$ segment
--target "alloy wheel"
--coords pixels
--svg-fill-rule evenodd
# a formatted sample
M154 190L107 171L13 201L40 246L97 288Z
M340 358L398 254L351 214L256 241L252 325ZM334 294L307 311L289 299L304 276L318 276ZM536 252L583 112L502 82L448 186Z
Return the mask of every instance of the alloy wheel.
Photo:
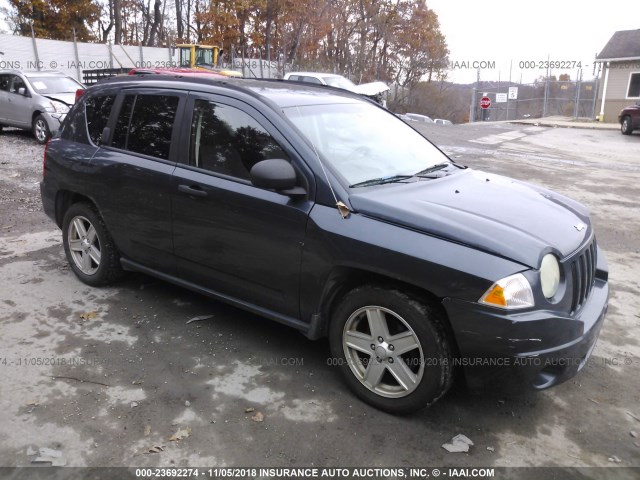
M75 216L69 224L68 229L68 244L72 259L79 270L86 275L94 275L100 266L101 258L101 245L96 231L94 227L86 217L82 216Z
M419 386L424 372L424 356L420 342L415 332L401 316L387 308L376 306L365 306L350 314L343 331L342 340L345 357L353 374L365 387L379 395L390 398L397 398L409 395Z

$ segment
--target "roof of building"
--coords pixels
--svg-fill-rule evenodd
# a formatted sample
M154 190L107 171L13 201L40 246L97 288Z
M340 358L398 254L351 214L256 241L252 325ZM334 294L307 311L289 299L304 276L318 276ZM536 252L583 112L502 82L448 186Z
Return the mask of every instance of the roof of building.
M602 61L620 60L620 61L640 59L640 29L634 30L627 30L615 32L603 49L596 57L597 60Z

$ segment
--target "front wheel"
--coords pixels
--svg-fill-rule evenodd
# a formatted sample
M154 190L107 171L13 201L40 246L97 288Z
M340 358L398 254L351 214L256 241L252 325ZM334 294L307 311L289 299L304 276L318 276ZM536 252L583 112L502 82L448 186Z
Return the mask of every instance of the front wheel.
M32 131L34 136L39 144L43 144L47 143L51 135L48 125L45 118L40 114L35 117L33 121L32 127Z
M622 121L621 126L621 133L625 135L630 135L633 131L631 118L629 116L625 116Z
M447 391L452 382L453 376L451 347L444 328L444 320L438 310L427 303L398 290L374 286L363 286L349 292L334 311L330 328L330 345L335 364L339 366L349 387L363 400L380 409L397 414L406 414L433 404Z
M76 203L71 205L65 214L62 225L64 249L71 268L79 279L90 286L102 286L113 282L123 273L120 266L118 253L102 219L93 206L87 203Z

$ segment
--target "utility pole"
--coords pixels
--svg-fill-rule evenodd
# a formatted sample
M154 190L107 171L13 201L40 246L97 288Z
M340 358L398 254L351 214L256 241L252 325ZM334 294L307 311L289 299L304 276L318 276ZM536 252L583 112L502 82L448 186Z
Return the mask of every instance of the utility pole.
M472 89L472 96L470 108L470 123L471 123L475 122L476 102L476 90L479 90L480 86L480 70L478 67L477 74L476 87Z
M579 113L580 91L581 90L582 78L582 69L578 69L576 73L576 94L574 108L574 118L578 119Z
M544 97L543 110L543 114L542 116L543 118L547 116L547 104L548 100L549 80L549 60L550 56L548 54L547 63L547 67L545 83Z

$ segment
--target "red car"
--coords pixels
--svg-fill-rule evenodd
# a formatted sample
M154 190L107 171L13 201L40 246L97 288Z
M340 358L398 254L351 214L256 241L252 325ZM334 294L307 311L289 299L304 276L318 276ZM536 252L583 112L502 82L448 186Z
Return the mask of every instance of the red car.
M640 102L635 105L624 108L620 113L618 118L621 125L621 130L622 134L626 135L630 135L634 130L640 129Z
M172 74L185 76L198 75L204 75L222 78L226 76L218 72L198 69L186 68L134 68L129 73L129 75L144 74L142 75L153 74L163 74L170 75Z

